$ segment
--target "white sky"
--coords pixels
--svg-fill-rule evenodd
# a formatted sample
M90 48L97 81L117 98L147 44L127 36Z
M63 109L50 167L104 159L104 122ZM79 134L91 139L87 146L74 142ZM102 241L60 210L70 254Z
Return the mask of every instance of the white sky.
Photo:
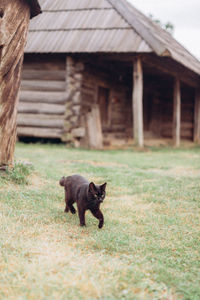
M175 26L174 37L176 39L187 49L200 60L200 0L127 0L130 2L138 9L142 12L147 15L152 14L154 18L159 19L163 23L171 22Z

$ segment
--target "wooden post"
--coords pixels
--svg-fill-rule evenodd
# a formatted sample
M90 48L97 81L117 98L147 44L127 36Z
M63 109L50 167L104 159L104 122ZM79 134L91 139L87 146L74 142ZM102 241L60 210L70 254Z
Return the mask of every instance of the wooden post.
M2 15L0 21L1 26L0 39L0 43L3 47L1 48L0 79L0 169L4 169L6 165L13 165L16 136L16 122L17 114L18 94L20 83L21 72L24 48L26 40L30 15L30 8L27 2L19 0L15 0L13 1L3 1L1 9L2 11Z
M142 63L140 58L138 58L134 61L133 66L133 96L132 100L133 112L133 125L134 139L136 143L139 147L143 147L144 145L143 124L143 74Z
M200 144L200 88L198 88L197 90L196 88L195 99L195 106L194 110L195 108L194 115L194 142Z
M174 87L173 106L173 128L172 126L173 134L172 132L174 146L177 147L181 146L180 145L180 141L181 125L181 95L180 80L177 78L176 77L174 83Z

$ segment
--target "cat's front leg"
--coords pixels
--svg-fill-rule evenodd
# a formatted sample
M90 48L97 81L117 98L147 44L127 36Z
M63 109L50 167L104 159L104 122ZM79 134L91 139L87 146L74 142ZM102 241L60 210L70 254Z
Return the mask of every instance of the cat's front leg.
M83 207L78 206L78 211L80 223L80 226L86 226L85 221L85 209L81 208Z
M65 213L66 211L66 214L69 210L68 203L68 197L66 189L65 192L65 200L66 206L64 210Z
M104 221L104 217L100 209L96 209L98 210L91 210L92 213L94 217L98 219L99 221L99 223L98 227L101 229L103 227Z

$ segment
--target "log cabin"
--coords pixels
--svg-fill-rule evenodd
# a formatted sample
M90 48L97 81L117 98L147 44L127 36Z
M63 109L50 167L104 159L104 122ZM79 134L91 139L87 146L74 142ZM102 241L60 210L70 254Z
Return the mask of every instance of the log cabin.
M172 35L160 27L125 0L61 0L55 1L47 0L41 3L43 14L33 21L30 26L28 41L25 51L25 57L18 115L18 137L26 136L48 138L57 138L75 145L92 148L100 148L111 145L125 145L131 141L142 148L147 139L170 139L175 146L179 146L181 139L200 143L200 62L174 39Z
M29 19L32 18L41 12L39 4L37 0L1 0L0 3L0 170L4 170L9 165L13 166L15 144L16 138L17 116L18 93L20 85L21 73L24 50L28 31Z

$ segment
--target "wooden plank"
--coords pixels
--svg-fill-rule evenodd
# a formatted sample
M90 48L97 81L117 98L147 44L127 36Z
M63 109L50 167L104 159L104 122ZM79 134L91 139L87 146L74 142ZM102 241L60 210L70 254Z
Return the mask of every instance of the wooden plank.
M21 86L21 90L41 91L64 91L66 88L66 83L62 81L57 81L33 80L22 80Z
M90 148L93 149L102 149L103 147L103 142L102 129L100 115L100 111L98 105L94 105L92 108L91 112L89 112L86 116L87 131L88 137L88 143Z
M20 99L20 101L25 102L38 103L61 104L65 104L67 100L68 95L67 92L54 92L36 91L23 91L21 90L19 95Z
M19 126L17 128L17 135L20 136L34 137L43 138L61 138L62 132L63 131L59 129L45 128L27 127L23 127Z
M56 128L61 128L62 130L64 123L64 115L54 115L36 114L18 114L17 120L17 124L18 126L37 127Z
M200 144L200 88L198 88L197 90L196 88L195 99L195 110L194 114L195 112L194 119L194 142Z
M42 103L32 103L20 102L18 108L18 113L24 113L41 114L48 114L52 115L54 114L59 115L63 115L65 112L65 106L63 105L50 104Z
M133 116L134 124L133 129L134 135L134 139L136 143L139 147L143 147L144 145L143 121L143 72L141 60L142 59L138 58L134 61L133 69L134 67L133 74L133 97L132 101L133 109Z
M181 122L181 130L187 129L191 129L191 131L194 127L194 126L192 122ZM167 123L163 123L162 125L162 129L167 129L165 130L169 129L172 130L172 124L168 122Z
M173 125L172 132L173 142L175 147L179 147L180 146L180 142L181 122L181 95L180 80L177 78L175 78L174 83L174 87L173 106Z
M193 130L191 129L184 129L186 130L181 130L181 139L185 139L192 140L193 136ZM172 130L170 129L166 129L162 130L162 137L166 137L171 138L172 136Z
M65 81L65 71L63 70L40 70L28 69L24 69L22 73L22 79L25 80L40 80L61 81Z

